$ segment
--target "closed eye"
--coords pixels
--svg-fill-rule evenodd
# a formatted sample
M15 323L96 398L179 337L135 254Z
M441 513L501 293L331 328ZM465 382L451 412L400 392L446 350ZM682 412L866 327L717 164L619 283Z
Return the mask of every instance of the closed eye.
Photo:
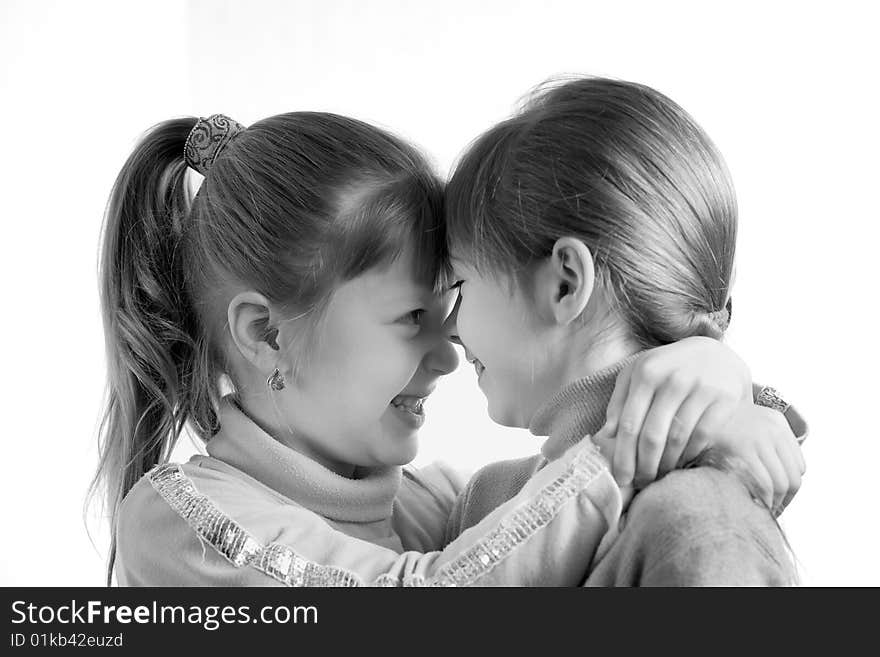
M444 322L454 315L457 315L458 310L462 300L462 287L465 280L459 280L449 288L449 291L457 290L456 297L451 309L444 320Z
M423 309L416 309L405 314L397 320L399 323L417 326L421 325L423 317L426 311Z

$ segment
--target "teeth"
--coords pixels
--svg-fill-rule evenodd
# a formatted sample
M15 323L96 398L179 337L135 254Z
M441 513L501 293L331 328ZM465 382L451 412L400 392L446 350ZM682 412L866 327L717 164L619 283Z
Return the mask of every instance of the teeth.
M485 368L481 361L475 357L469 357L467 362L471 363L480 373Z
M419 414L423 413L423 408L424 398L417 398L409 396L398 396L393 399L391 403L394 406L412 413Z

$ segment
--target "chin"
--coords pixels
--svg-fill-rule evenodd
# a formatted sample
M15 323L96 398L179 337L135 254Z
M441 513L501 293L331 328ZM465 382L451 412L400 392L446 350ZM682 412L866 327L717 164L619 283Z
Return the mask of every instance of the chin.
M521 428L522 426L519 414L514 408L498 404L494 404L489 399L488 410L488 414L491 420L499 425L514 428Z
M401 466L409 464L416 458L418 450L418 445L417 434L405 439L397 438L394 439L394 444L386 444L381 452L375 455L375 460L379 466Z
M393 454L386 455L386 458L381 459L384 466L403 466L412 462L417 455L417 448L409 451L398 450Z
M390 459L386 461L385 466L389 467L402 466L406 466L414 460L416 455L412 453L412 455L404 457L397 459Z

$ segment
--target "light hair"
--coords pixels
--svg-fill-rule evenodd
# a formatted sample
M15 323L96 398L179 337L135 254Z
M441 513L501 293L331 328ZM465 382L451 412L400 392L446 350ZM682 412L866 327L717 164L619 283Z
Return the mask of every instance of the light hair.
M443 286L445 242L442 183L418 151L389 133L360 121L327 113L299 112L270 117L249 127L221 151L192 202L186 182L184 144L197 119L188 118L165 121L148 132L125 163L112 191L103 227L100 286L108 371L108 396L100 434L100 462L90 490L90 500L100 488L105 494L113 533L107 575L110 584L116 551L115 531L121 501L138 480L155 465L166 461L185 426L205 441L217 432L221 378L232 379L225 362L226 309L235 285L259 291L299 324L299 353L303 355L335 286L396 258L409 246L414 247L417 274L436 287ZM306 360L300 360L296 375L309 368Z
M574 236L588 245L595 260L597 282L624 319L633 339L645 349L698 335L720 338L723 329L713 314L728 304L737 230L737 210L733 186L720 154L696 122L672 100L645 85L600 78L586 78L548 85L533 94L522 111L481 135L459 161L447 189L447 227L452 253L491 274L520 275L533 262L550 256L557 238Z

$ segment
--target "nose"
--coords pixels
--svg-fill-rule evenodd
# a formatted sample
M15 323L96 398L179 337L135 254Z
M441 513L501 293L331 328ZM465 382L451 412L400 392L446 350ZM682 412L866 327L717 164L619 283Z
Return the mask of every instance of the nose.
M459 357L457 352L445 335L439 334L424 359L425 368L430 372L438 376L442 376L450 373L456 369L459 363Z
M449 330L457 332L455 325L459 303L457 299L453 309L443 322L435 324L433 329L429 333L431 342L423 362L425 369L437 376L448 374L455 370L459 363L459 355L451 343L456 341L450 335Z

